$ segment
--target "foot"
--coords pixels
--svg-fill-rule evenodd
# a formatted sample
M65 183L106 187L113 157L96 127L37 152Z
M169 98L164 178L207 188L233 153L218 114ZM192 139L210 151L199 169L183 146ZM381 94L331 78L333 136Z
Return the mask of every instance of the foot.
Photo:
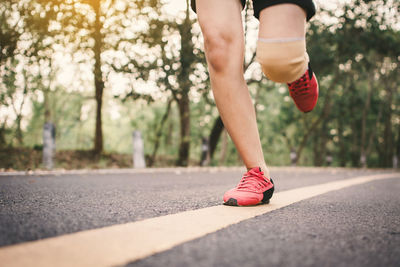
M224 194L224 204L232 206L242 206L255 205L259 204L268 203L273 194L274 190L274 185L272 179L268 179L264 174L258 166L246 172L243 177L239 183L235 188L228 191Z
M318 83L315 75L312 71L310 66L309 68L304 74L304 75L297 80L293 82L288 84L290 95L293 99L296 105L299 110L305 113L310 112L315 106L317 102L319 92Z

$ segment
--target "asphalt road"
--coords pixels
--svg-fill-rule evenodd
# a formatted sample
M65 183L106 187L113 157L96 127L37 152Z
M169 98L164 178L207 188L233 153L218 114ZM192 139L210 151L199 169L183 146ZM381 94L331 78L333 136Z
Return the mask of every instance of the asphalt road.
M389 179L355 186L317 196L239 223L172 249L132 263L128 266L351 266L400 266L400 179ZM4 175L0 177L0 247L35 240L96 228L146 219L221 204L223 192L234 186L239 180L243 170L219 171L215 168L200 171L180 170L148 173L92 174L35 175L23 176ZM295 168L274 168L272 173L278 192L296 188L384 172L365 170Z

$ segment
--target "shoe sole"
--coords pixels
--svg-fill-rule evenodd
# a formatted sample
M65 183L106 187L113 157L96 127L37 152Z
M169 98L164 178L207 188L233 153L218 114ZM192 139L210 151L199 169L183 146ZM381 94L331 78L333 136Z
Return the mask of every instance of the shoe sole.
M238 205L237 200L233 198L230 198L227 202L223 203L223 205L232 206L243 207L256 206L265 204L269 204L269 199L265 201L262 201L256 204L252 205Z

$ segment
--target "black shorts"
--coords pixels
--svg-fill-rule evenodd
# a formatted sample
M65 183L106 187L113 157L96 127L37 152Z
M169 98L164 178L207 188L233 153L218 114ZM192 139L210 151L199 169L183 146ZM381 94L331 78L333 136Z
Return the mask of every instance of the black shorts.
M306 11L307 17L307 21L311 19L315 14L316 11L315 6L312 0L253 0L254 16L258 19L259 19L259 15L262 10L270 6L277 5L277 4L290 3L295 4L301 7ZM196 7L195 0L191 0L191 5L192 9L196 12ZM246 1L246 0L240 0L244 9ZM217 1L219 0L214 0ZM234 1L236 0L231 0Z

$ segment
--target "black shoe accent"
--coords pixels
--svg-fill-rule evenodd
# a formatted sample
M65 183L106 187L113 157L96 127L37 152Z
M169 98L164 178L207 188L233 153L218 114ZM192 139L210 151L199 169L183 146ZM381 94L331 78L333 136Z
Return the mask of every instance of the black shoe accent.
M313 73L310 63L308 63L308 67L309 79L311 80L313 76Z
M270 199L271 199L272 196L274 191L274 186L273 187L269 189L264 192L263 193L263 198L261 202L265 204L268 204ZM271 178L270 180L273 185L274 185L273 180Z
M237 201L236 199L232 198L230 198L226 203L225 201L224 205L233 206L238 206Z

